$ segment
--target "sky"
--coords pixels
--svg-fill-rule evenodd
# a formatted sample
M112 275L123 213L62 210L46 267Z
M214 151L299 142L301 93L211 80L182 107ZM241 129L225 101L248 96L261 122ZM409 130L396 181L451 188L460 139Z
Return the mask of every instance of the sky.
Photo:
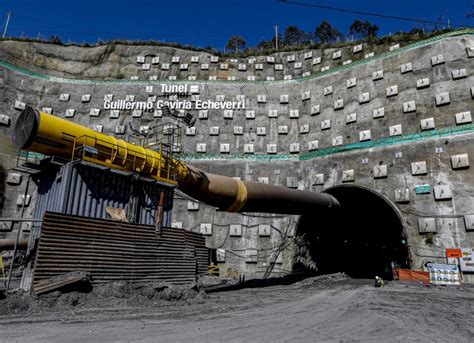
M278 25L282 32L288 25L295 25L308 32L314 32L315 28L322 20L326 20L346 35L354 19L368 20L380 26L380 35L385 35L402 30L408 31L421 25L412 22L372 17L280 3L274 0L232 0L222 1L176 0L172 1L154 0L125 1L121 0L110 1L102 0L59 1L43 0L0 0L0 25L4 23L7 11L13 11L8 31L8 36L49 38L53 35L59 36L63 42L89 43L116 38L136 40L154 40L187 44L199 47L211 47L222 51L230 36L238 34L247 41L247 46L252 46L263 40L269 40L274 34L274 26ZM466 18L467 13L474 12L474 0L394 0L390 1L372 0L297 0L302 2L332 6L359 11L369 12L434 21L442 20L447 25L448 18L454 25L474 26L474 18Z

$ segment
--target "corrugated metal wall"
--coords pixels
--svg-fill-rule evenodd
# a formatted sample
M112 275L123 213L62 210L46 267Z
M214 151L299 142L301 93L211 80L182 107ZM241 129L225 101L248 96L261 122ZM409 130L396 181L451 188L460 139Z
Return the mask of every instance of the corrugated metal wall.
M137 217L136 222L140 224L154 225L161 190L166 193L164 211L164 226L170 226L170 213L172 206L173 188L166 186L155 181L135 178L131 175L103 168L83 162L71 162L57 169L51 169L40 174L38 181L38 195L33 218L41 218L46 211L50 211L94 218L107 218L106 207L126 209L129 205L132 183L134 185L138 199Z
M154 281L163 281L180 284L195 281L197 275L207 273L208 259L208 250L205 245L205 238L200 234L179 229L164 228L161 235L157 238L154 226L149 226L125 223L117 221L97 219L47 212L44 216L38 247L33 279L33 287L43 280L66 273L76 271L85 271L91 274L93 283L102 283L122 280L139 283Z

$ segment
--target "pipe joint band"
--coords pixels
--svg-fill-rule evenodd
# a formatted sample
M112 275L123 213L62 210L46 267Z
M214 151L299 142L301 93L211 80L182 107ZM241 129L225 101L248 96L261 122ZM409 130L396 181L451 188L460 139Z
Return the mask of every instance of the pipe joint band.
M236 180L238 188L237 194L235 199L233 203L226 211L229 212L237 212L241 210L245 204L247 200L247 190L243 182L239 180Z

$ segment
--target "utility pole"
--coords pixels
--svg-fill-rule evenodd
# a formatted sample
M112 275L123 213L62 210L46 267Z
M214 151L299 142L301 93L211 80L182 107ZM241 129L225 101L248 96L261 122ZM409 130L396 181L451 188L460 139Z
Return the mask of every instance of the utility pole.
M276 25L274 26L275 32L275 50L278 50L278 28L280 28Z
M8 12L7 13L7 17L3 33L2 38L5 38L7 31L10 19L12 12L10 11Z

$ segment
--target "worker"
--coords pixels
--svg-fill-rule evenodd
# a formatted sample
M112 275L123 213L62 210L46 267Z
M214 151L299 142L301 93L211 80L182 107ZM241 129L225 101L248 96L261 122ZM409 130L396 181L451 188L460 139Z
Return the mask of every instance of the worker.
M384 286L384 282L383 279L377 276L375 278L375 285L373 286L378 287L382 287Z

